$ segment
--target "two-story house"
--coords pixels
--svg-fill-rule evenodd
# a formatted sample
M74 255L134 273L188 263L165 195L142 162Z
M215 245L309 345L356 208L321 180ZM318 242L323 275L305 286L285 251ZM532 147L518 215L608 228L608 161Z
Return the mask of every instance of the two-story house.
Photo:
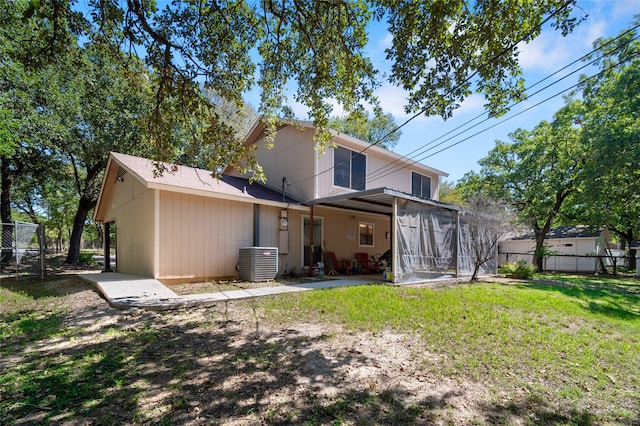
M153 277L167 283L200 280L215 277L236 276L240 249L244 247L278 247L278 272L309 273L317 263L324 260L323 251L332 251L336 258L350 262L358 252L376 258L388 251L392 256L393 281L398 282L431 277L435 274L458 274L458 208L438 202L438 181L445 173L347 135L335 131L334 146L321 153L316 152L313 138L316 130L309 121L282 125L271 149L265 148L263 128L257 123L245 139L246 145L255 145L257 158L267 178L267 182L250 184L248 177L232 169L225 170L223 179L215 180L207 171L181 166L166 165L167 171L158 176L152 160L115 153L110 155L94 218L105 225L105 237L116 232L117 272Z

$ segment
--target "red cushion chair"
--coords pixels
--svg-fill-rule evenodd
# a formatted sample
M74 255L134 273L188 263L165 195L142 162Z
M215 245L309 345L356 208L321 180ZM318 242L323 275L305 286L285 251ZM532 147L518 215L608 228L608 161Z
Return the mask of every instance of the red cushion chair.
M379 269L378 264L366 253L355 253L356 260L358 261L358 265L360 268L361 273L377 273Z
M326 253L329 262L325 265L326 269L329 269L325 272L330 273L332 270L338 273L343 273L348 275L350 271L350 264L343 260L338 260L334 252L328 250Z

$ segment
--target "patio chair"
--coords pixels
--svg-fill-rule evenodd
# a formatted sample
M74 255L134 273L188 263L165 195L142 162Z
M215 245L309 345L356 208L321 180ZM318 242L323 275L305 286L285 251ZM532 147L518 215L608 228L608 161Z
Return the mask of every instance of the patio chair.
M377 273L379 268L378 263L371 259L367 253L355 253L355 257L360 267L360 271L363 273Z
M350 271L350 265L346 261L342 260L338 260L334 252L330 251L325 251L329 262L325 266L329 268L328 274L331 274L332 271L335 271L337 273L343 273L348 275Z

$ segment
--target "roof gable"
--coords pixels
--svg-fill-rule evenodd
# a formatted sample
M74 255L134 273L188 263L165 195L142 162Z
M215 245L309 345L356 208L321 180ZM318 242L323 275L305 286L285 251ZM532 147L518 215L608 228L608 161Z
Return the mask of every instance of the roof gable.
M407 166L422 172L433 174L439 176L446 177L450 174L426 165L388 150L376 145L373 145L360 139L351 136L345 133L332 129L328 129L334 136L334 142L342 146L366 153L369 152L390 162L400 164L407 164ZM254 144L264 137L264 129L259 119L248 133L244 140L244 145L249 146ZM278 129L291 126L316 132L316 128L311 121L294 120L287 122L283 121L278 125ZM309 155L317 155L316 151L312 150Z
M151 159L111 152L94 215L95 220L101 221L106 208L103 204L110 192L114 190L115 184L118 180L123 179L128 175L138 180L145 188L162 190L252 203L285 206L300 205L298 201L268 188L258 183L252 183L247 179L229 176L224 176L220 179L213 178L211 171L150 160Z

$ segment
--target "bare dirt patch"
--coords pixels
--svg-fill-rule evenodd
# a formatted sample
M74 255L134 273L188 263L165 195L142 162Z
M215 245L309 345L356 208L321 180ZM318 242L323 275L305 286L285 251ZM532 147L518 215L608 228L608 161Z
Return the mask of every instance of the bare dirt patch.
M438 370L439 356L427 352L419 340L413 336L385 331L379 333L347 331L311 318L301 323L279 323L265 318L256 303L251 301L222 303L208 309L188 309L168 312L124 311L111 308L90 286L74 276L64 276L43 283L44 289L56 295L50 303L65 307L64 334L39 341L22 353L3 359L2 368L10 369L35 359L55 359L62 363L92 356L96 360L79 379L66 378L61 386L87 386L87 380L96 387L95 399L74 401L48 420L61 424L214 424L237 425L280 424L457 424L507 422L515 425L524 421L513 413L508 401L502 401L485 385L442 376ZM44 422L52 407L43 403L29 408L27 416L24 410L9 411L0 421L12 424ZM43 394L52 393L52 389L42 389Z

